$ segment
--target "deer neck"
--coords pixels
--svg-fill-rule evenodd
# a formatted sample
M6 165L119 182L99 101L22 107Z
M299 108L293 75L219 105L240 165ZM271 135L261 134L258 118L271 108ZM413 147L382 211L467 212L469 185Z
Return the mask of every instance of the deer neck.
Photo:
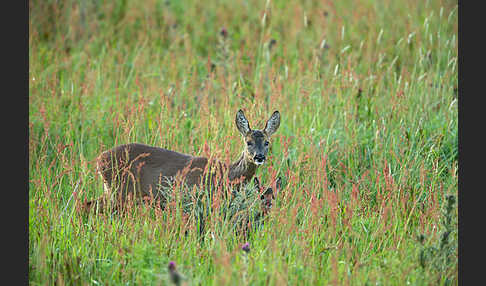
M232 163L229 167L229 174L228 172L229 181L231 182L240 178L244 175L244 181L245 183L249 181L255 174L257 166L252 162L246 159L244 152L243 152L239 159Z

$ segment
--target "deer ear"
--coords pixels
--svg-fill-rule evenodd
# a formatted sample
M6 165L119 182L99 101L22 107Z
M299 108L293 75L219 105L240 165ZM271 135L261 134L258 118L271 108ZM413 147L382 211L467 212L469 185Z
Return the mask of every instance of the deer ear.
M259 189L260 187L260 182L257 177L254 177L254 186Z
M279 176L276 181L276 190L279 191L281 190L282 186L282 180L280 176Z
M266 196L271 195L273 200L274 196L273 189L270 187L268 187L266 191L264 193L261 198L263 199Z
M246 136L251 129L250 128L249 123L244 114L242 110L240 109L237 113L236 115L235 122L238 129L243 136Z
M269 136L270 136L279 128L280 122L280 115L279 111L274 111L273 113L267 122L265 126L264 132Z

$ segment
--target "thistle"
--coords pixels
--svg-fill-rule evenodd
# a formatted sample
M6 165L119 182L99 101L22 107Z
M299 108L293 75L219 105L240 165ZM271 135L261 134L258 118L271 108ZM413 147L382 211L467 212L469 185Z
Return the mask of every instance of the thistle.
M250 251L250 246L248 242L244 244L241 249L246 253L249 253Z
M185 278L176 270L176 265L174 261L170 261L172 262L169 262L168 268L170 276L171 281L176 285L178 286L181 285L181 281Z

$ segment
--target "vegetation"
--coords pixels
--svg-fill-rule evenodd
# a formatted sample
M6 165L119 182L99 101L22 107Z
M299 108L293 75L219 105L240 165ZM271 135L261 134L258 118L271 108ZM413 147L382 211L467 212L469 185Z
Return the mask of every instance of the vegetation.
M190 285L457 285L457 193L458 189L457 66L458 2L442 0L413 1L284 1L280 0L192 1L188 0L108 1L29 1L29 283L35 285L165 285L171 282L167 264L172 260ZM240 155L243 143L234 123L234 115L242 107L250 122L261 128L273 110L279 110L283 118L279 129L273 137L269 160L255 174L266 187L280 175L284 181L263 227L247 236L236 235L213 204L214 215L205 216L204 240L173 191L173 201L163 212L140 204L125 214L107 213L84 215L77 206L102 194L104 186L95 170L95 156L121 143L140 142L187 153L232 161ZM241 251L245 242L251 251Z

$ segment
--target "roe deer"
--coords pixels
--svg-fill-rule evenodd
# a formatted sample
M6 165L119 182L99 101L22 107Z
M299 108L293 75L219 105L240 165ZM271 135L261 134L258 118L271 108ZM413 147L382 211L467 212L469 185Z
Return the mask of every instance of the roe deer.
M267 215L271 208L273 204L273 200L275 199L275 194L272 187L268 187L265 192L261 195L262 207L262 211L260 216L263 217ZM275 183L275 186L276 192L280 191L282 187L282 184L281 177L278 177ZM255 184L259 187L259 181L255 180Z
M235 222L236 232L238 234L242 233L247 236L251 230L264 224L264 218L267 216L271 209L275 198L275 194L279 192L282 188L282 182L281 177L278 177L275 182L275 188L268 186L263 192L257 177L254 177L254 183L253 185L254 191L249 193L237 193L229 208L230 210L230 218ZM253 201L260 199L261 204L259 210L255 212L251 210ZM255 193L259 197L254 197L252 193Z
M219 212L230 224L237 235L247 235L254 229L264 224L264 220L270 211L272 207L275 196L282 188L281 177L277 178L274 184L263 188L255 175L252 186L249 184L245 186L238 192L233 192L231 198L219 202L218 205ZM197 200L187 199L184 201L192 207L187 212L193 212L199 224L199 235L203 235L205 231L205 227L208 213L205 204L209 203L212 210L212 200L204 200L205 202L200 204L201 201L193 202ZM213 208L212 213L215 213Z
M275 193L276 193L280 191L282 188L282 182L281 177L278 177L275 182L275 192L271 186L266 189L261 195L260 197L261 203L261 212L258 213L255 219L258 221L266 216L270 211L273 205L273 202L275 198ZM256 188L261 189L259 180L255 177L254 180Z
M117 193L120 202L126 199L128 193L141 198L147 196L157 199L160 187L167 187L177 176L181 177L186 185L191 188L195 185L205 184L215 186L214 182L204 179L208 173L213 179L219 176L220 181L227 167L227 175L230 183L238 189L241 183L246 184L254 175L258 166L264 164L269 148L269 141L271 136L278 128L280 124L280 113L275 110L268 120L263 130L252 130L241 108L236 114L235 123L244 140L245 147L240 157L234 162L228 166L222 163L208 164L208 158L198 157L148 145L136 143L121 145L102 153L97 159L97 170L102 176L106 193L111 190ZM88 208L96 201L87 202Z

